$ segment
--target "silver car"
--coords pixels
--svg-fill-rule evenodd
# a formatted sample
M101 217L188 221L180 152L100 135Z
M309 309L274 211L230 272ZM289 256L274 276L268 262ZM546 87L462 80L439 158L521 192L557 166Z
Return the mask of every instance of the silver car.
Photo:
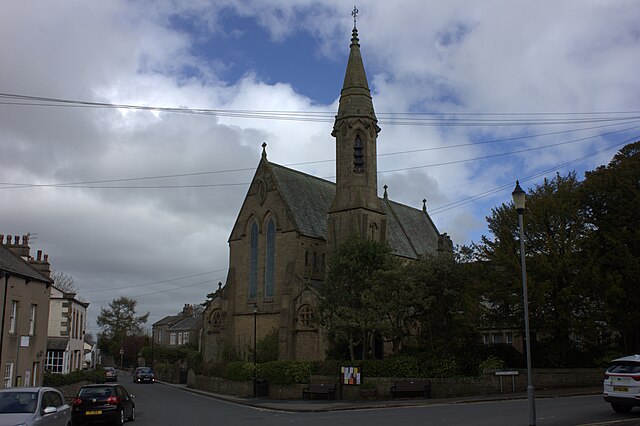
M22 425L27 426L35 425L50 426L71 426L71 410L69 405L65 403L64 398L60 392L54 388L44 387L21 387L19 388L10 388L0 389L0 426Z

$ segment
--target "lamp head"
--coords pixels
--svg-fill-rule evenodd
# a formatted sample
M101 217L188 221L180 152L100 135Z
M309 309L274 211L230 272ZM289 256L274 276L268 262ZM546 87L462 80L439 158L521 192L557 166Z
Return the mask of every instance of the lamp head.
M254 302L253 309L253 313L256 314L257 314L258 310L257 304L255 303Z
M514 204L518 213L522 213L524 211L525 205L526 194L525 192L520 186L518 181L516 181L516 186L513 192L512 191L512 196Z

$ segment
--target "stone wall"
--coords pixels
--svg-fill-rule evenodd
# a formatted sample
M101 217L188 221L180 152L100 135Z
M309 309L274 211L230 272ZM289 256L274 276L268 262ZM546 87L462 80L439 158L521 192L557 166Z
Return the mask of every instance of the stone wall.
M526 391L527 383L527 377L526 370L511 370L519 372L516 376L499 376L495 374L497 370L488 370L481 377L455 378L431 378L431 398L446 398L467 396L488 395L512 392L512 386L515 385L515 391L520 392ZM533 371L533 383L536 390L578 387L596 387L602 385L603 375L602 369L538 369ZM390 387L398 380L411 380L404 378L385 378L367 377L363 378L363 383L373 383L375 391L365 394L360 386L340 385L338 376L311 376L311 383L336 383L336 399L354 400L374 397L380 399L391 399ZM239 396L251 396L253 392L253 382L235 382L215 377L199 376L190 372L188 382L189 387L216 393ZM299 384L293 385L268 385L269 398L277 400L302 398L302 389L307 385ZM500 377L502 377L502 388L500 382Z

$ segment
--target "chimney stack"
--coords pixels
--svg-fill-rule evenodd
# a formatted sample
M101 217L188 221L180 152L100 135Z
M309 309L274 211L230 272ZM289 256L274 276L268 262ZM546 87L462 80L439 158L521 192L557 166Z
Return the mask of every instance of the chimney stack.
M50 264L48 260L48 254L42 255L42 250L37 250L37 259L29 258L29 262L31 266L43 275L51 279L51 271Z
M26 260L30 257L30 249L28 243L28 235L22 235L22 242L20 242L20 237L18 236L7 235L6 244L4 240L4 235L0 234L0 242L7 248L17 255L21 257Z

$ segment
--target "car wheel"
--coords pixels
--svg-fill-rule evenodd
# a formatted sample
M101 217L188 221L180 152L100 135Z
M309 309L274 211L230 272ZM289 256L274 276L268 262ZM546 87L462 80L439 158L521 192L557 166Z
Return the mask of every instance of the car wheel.
M125 416L124 409L120 409L118 416L118 417L116 420L116 425L118 426L122 426L125 422Z
M632 407L630 406L617 403L611 403L612 408L616 413L625 414L629 413L631 411Z
M135 421L135 407L132 407L131 411L131 415L128 420L131 421Z

